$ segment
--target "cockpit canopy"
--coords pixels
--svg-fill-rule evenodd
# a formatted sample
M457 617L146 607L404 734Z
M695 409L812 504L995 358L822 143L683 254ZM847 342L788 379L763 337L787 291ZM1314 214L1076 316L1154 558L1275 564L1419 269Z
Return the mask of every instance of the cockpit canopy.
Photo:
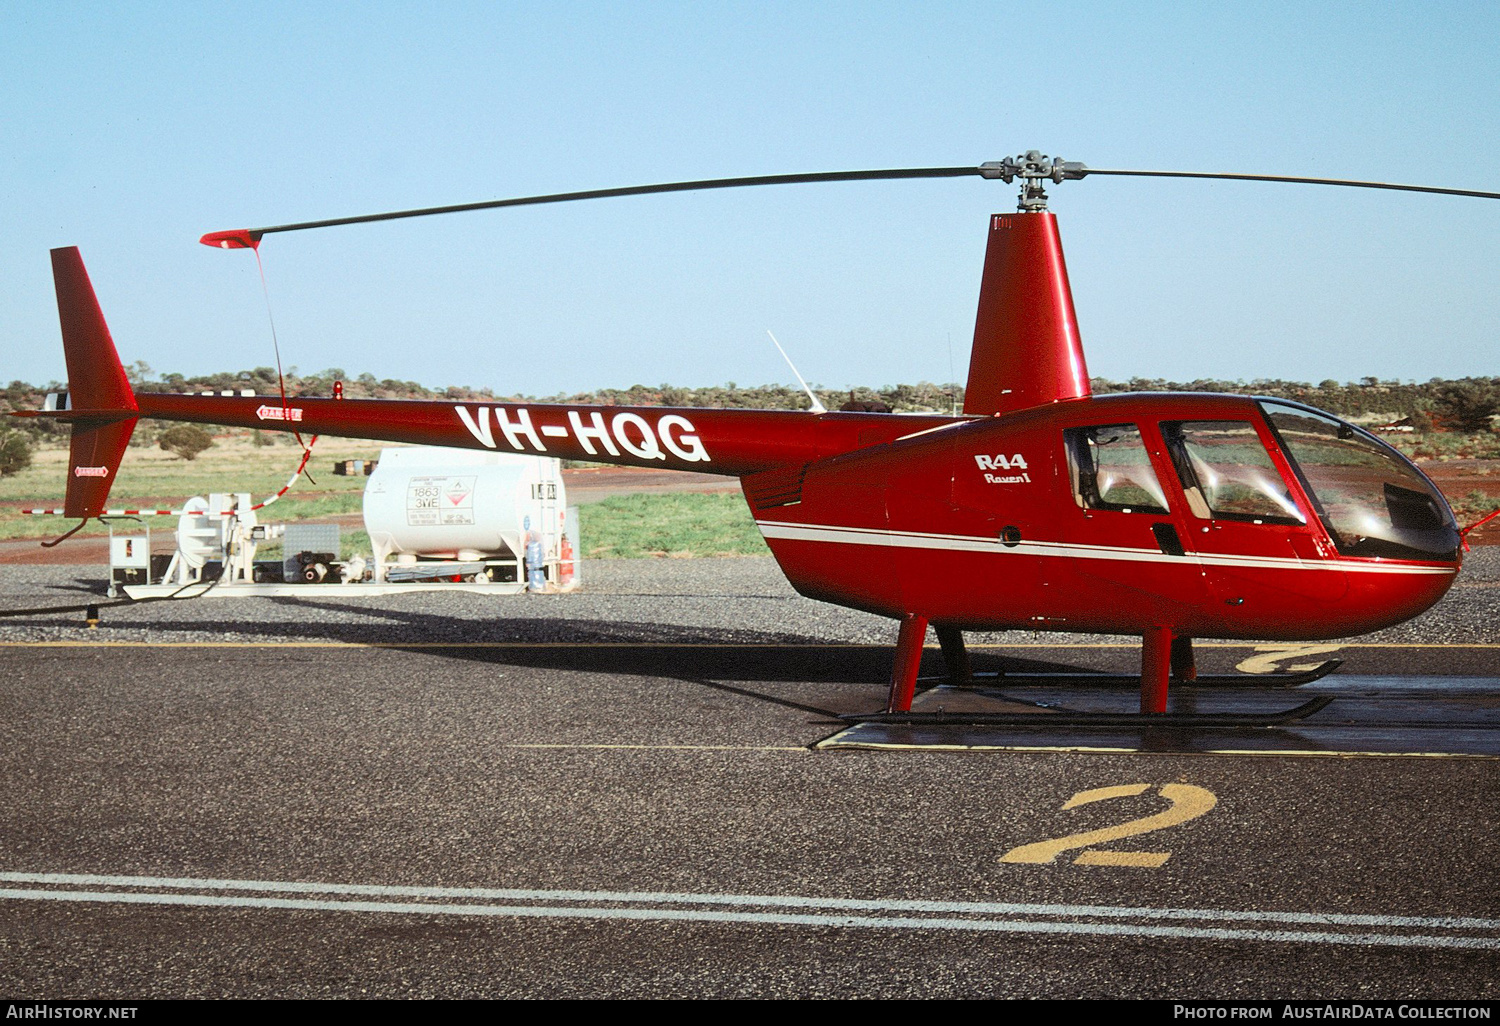
M1451 509L1437 488L1395 449L1366 432L1308 408L1264 399L1259 404L1340 553L1352 556L1456 560L1460 539Z
M1239 417L1191 420L1166 419L1157 424L1182 494L1173 500L1159 479L1139 422L1120 422L1065 429L1064 438L1075 500L1082 508L1162 515L1178 500L1198 519L1301 526L1314 515L1326 529L1338 551L1345 556L1449 561L1457 559L1460 538L1452 513L1442 495L1413 464L1393 448L1368 433L1310 408L1275 400L1257 400L1267 424L1256 424L1247 407ZM1263 433L1265 425L1311 503L1312 510L1301 508L1293 485L1269 451Z

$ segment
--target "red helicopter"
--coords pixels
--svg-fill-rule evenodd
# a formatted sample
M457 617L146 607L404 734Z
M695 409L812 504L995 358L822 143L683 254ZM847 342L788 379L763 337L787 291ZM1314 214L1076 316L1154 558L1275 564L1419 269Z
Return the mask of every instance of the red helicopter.
M928 626L934 627L952 675L968 676L963 631L1033 630L1141 635L1140 710L1147 721L1166 712L1169 683L1195 680L1192 638L1311 640L1361 634L1401 622L1433 606L1452 585L1461 563L1462 536L1443 495L1413 463L1376 437L1327 413L1286 401L1222 394L1092 394L1055 217L1047 211L1045 185L1097 175L1211 178L1335 185L1494 198L1500 193L1305 177L1096 169L1033 152L976 167L918 168L709 180L546 195L212 233L200 241L224 248L256 248L266 234L423 215L675 191L828 181L977 176L1021 185L1019 211L991 217L963 415L898 416L875 412L780 411L135 393L128 382L76 247L52 251L70 392L61 409L24 412L73 422L65 515L84 519L100 515L138 417L533 454L736 476L771 553L799 593L900 621L887 712L908 715Z

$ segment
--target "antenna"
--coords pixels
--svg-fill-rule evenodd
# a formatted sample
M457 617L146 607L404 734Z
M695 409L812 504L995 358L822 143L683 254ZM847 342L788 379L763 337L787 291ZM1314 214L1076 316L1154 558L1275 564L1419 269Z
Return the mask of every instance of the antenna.
M957 406L956 393L957 386L952 343L951 330L947 334L947 343L950 368L950 379L949 383L952 414L956 416L958 412Z
M811 410L814 414L822 414L827 412L826 408L811 390L784 349L771 331L767 328L767 333L778 350L791 369L810 400Z

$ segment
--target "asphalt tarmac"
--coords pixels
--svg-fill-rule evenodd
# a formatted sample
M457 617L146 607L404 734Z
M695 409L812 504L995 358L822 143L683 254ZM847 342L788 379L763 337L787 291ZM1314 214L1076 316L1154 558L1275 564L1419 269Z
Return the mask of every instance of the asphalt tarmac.
M1166 749L1105 751L1069 747L815 749L847 727L837 716L883 705L891 625L795 597L767 559L593 563L578 595L204 600L107 609L93 631L78 612L0 619L0 994L21 998L276 997L820 997L1495 998L1500 995L1500 759L1473 755L1222 754ZM1204 671L1279 670L1331 657L1347 660L1335 678L1367 690L1393 678L1466 696L1465 722L1483 721L1500 699L1499 560L1483 551L1442 605L1411 624L1317 652L1291 646L1203 646ZM1129 639L1016 635L975 637L979 670L1131 669ZM63 605L97 598L97 568L3 568L0 609Z

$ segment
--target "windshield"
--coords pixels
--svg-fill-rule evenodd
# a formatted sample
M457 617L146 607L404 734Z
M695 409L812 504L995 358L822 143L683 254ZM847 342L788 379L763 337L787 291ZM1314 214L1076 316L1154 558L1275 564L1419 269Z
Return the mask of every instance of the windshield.
M1270 401L1260 403L1288 458L1293 463L1339 551L1344 555L1417 559L1455 560L1460 538L1451 512L1443 496L1403 455L1377 439L1331 417L1306 409Z

